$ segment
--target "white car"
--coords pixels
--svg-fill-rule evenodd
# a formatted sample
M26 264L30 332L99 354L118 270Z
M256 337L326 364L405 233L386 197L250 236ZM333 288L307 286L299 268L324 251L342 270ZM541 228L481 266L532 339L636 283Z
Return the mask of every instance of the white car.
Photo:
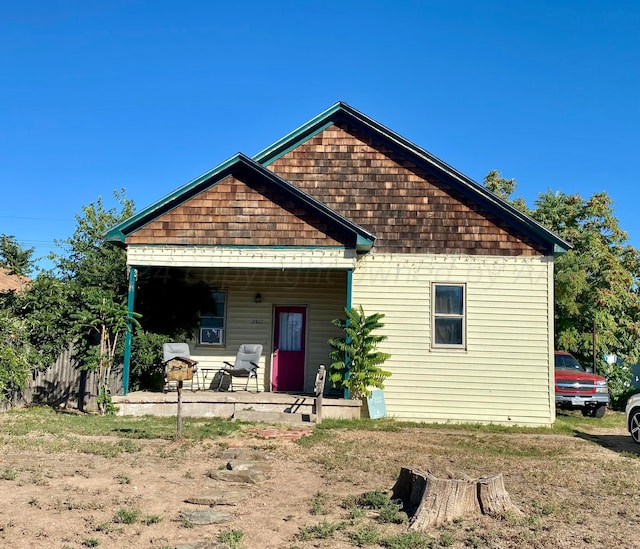
M626 423L628 431L635 442L640 443L640 394L635 394L630 397L626 406Z

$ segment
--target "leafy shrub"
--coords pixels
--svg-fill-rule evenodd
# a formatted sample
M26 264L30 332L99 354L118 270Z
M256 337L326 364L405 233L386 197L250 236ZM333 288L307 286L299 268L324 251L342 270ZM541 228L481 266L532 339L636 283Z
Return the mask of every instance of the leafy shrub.
M328 339L328 343L332 348L330 355L332 362L329 372L329 377L334 387L343 390L349 391L350 398L359 399L370 395L370 387L384 389L383 381L392 374L379 368L391 355L377 350L377 345L388 338L383 335L374 335L373 331L384 326L380 321L385 315L378 312L367 317L361 305L359 308L345 309L347 319L336 319L331 322L345 332L344 337Z

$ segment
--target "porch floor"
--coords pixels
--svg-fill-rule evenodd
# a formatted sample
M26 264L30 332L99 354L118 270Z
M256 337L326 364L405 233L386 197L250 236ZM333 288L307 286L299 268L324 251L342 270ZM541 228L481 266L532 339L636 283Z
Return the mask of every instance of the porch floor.
M193 391L189 389L182 389L182 417L218 417L251 421L262 421L268 423L285 423L314 422L316 416L315 395L266 392L255 392L242 390L232 391ZM177 390L171 390L165 393L142 391L130 392L126 396L116 395L111 398L118 409L118 415L127 416L141 416L145 415L164 416L175 416L177 412ZM324 396L322 403L322 418L351 419L360 418L361 401Z

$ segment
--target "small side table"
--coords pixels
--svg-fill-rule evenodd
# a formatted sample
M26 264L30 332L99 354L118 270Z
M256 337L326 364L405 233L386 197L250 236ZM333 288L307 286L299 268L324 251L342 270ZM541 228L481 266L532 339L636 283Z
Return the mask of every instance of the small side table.
M207 390L209 387L207 383L210 375L213 374L212 382L215 378L216 373L221 369L217 367L203 367L198 369L202 374L202 378L203 390Z

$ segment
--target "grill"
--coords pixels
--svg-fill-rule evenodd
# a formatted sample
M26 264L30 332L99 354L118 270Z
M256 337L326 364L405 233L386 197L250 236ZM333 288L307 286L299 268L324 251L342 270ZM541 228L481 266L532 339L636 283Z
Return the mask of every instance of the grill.
M574 381L570 382L556 382L556 388L558 392L566 392L574 394L592 394L596 392L596 387L594 383L590 381L583 381L579 382Z

